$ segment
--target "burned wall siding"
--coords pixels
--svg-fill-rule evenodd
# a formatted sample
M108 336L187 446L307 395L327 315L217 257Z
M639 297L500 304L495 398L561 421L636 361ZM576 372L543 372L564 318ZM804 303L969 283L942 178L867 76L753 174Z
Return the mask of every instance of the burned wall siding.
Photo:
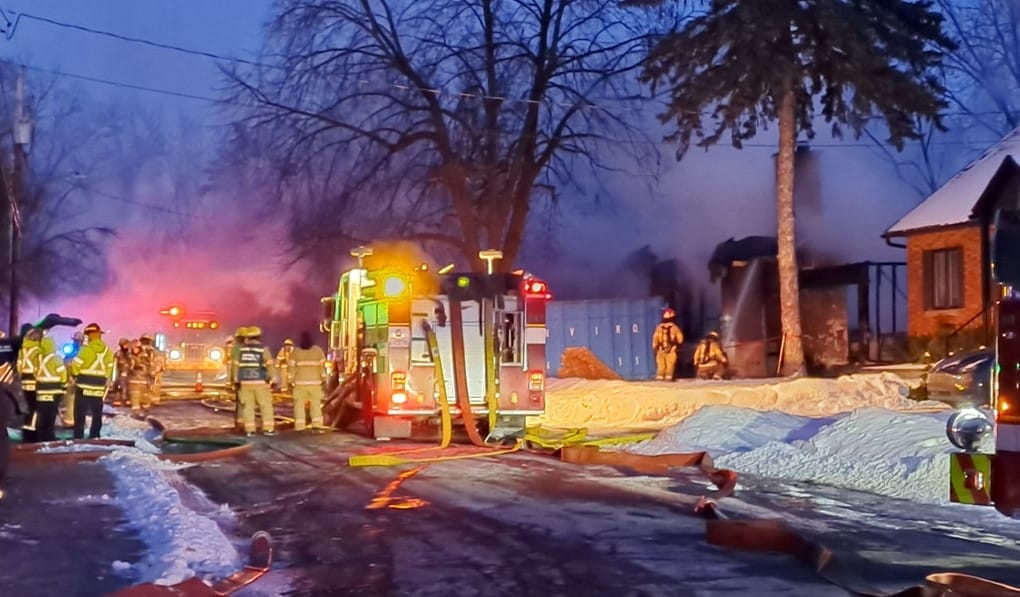
M814 369L826 369L846 365L849 359L849 326L847 292L846 287L814 288L801 290L801 312L805 353L808 365Z

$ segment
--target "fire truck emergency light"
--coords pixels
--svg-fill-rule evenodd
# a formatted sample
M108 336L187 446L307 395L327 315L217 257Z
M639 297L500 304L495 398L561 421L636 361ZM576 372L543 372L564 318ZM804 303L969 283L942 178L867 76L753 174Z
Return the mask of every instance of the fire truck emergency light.
M176 305L174 305L160 311L160 314L164 315L168 315L172 317L177 317L181 315L183 311L182 308Z
M402 295L406 289L406 283L400 276L390 276L385 279L383 285L383 292L384 296L391 298Z

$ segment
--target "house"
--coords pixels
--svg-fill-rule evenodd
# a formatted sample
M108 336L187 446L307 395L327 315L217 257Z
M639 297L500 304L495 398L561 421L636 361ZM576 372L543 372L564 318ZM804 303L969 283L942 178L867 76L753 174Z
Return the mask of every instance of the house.
M992 277L989 243L995 208L1004 201L1017 202L1020 177L1020 129L1019 127L958 173L886 231L883 235L889 245L906 248L907 276L907 333L913 339L942 339L947 347L949 340L954 340L954 349L991 342L992 307L999 290Z

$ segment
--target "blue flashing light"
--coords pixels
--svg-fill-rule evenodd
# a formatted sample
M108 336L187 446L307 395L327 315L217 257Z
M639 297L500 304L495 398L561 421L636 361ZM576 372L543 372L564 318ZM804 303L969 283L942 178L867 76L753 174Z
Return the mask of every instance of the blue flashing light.
M66 342L61 347L61 351L64 356L67 357L73 356L76 352L76 347L74 342Z

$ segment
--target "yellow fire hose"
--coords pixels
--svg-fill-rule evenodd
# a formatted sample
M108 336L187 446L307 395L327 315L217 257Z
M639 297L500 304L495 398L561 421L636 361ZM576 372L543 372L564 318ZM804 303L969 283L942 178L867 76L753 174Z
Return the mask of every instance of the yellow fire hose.
M439 355L438 344L434 330L426 321L422 323L430 351L432 353L438 389L441 418L441 439L439 445L385 453L352 455L347 462L352 467L385 466L397 466L407 464L440 462L444 461L505 455L520 451L527 442L546 449L554 450L567 446L579 445L598 446L640 442L652 439L655 434L649 433L589 439L587 429L572 429L560 434L536 427L527 428L524 437L516 441L513 447L493 449L481 439L475 427L469 401L463 396L459 401L469 436L476 447L491 448L487 451L446 455L427 455L434 452L447 449L450 445L452 434L452 420L443 367ZM490 431L495 424L494 394L490 402L488 394ZM490 349L487 355L496 358Z

